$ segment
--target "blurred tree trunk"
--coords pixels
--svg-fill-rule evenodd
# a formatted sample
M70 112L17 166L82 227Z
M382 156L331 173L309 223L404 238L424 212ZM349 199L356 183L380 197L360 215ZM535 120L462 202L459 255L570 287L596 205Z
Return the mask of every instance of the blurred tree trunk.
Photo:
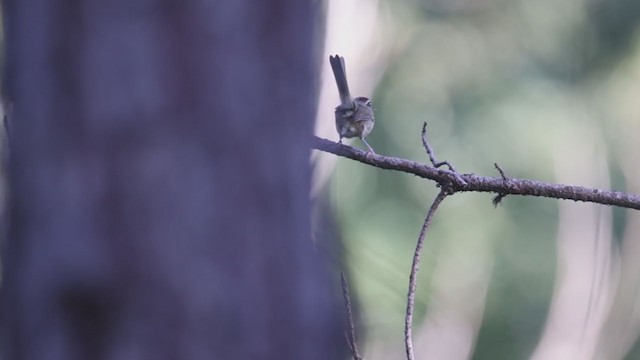
M310 239L309 192L310 174L308 156L316 92L314 51L317 10L309 1L287 0L260 1L60 0L9 0L4 3L7 46L7 90L11 105L12 138L10 160L10 232L4 256L4 359L333 359L342 341L326 270Z

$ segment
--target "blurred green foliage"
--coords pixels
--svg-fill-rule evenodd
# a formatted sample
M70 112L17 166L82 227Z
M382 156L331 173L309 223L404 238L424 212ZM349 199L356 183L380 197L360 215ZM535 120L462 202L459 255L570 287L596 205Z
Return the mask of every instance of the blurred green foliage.
M633 0L428 0L386 1L381 2L381 11L389 12L395 28L390 61L375 93L376 127L368 139L378 153L427 162L420 138L421 124L427 121L431 144L440 159L451 161L460 172L497 176L493 163L497 162L510 176L557 182L554 161L559 153L578 162L591 162L590 155L575 150L576 139L593 139L594 151L604 155L611 173L605 175L615 189L625 190L618 154L637 150L637 144L624 136L638 121L633 90L640 79L640 2ZM430 291L437 260L447 256L457 267L447 272L457 281L473 281L476 269L488 261L492 264L484 316L475 347L474 359L527 359L540 339L556 279L556 242L559 202L547 199L508 197L494 210L489 194L458 194L443 203L427 236L420 276L415 326L419 326L430 306L465 299L433 298ZM352 286L360 299L363 327L368 339L400 348L409 269L416 240L428 207L438 191L433 183L405 174L383 171L341 158L330 183L330 196L346 244L344 257L353 277ZM614 233L619 237L624 227L625 210L614 211ZM637 348L629 358L640 358Z

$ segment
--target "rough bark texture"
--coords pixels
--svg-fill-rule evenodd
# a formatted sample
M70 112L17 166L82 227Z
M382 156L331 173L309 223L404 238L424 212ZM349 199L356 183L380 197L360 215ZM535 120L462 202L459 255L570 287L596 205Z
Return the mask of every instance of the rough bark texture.
M311 2L294 0L253 1L69 0L5 0L8 94L11 104L10 231L4 257L4 359L333 359L342 342L327 275L310 239L309 200L309 151L316 90L313 49L316 14Z
M451 170L435 168L434 163L430 165L405 159L369 153L346 145L333 142L322 138L314 137L313 145L315 149L351 159L379 168L404 172L435 181L441 186L447 187L450 194L461 192L488 192L498 194L493 200L494 205L499 204L506 195L517 195L543 197L595 203L640 210L640 195L625 192L581 187L572 185L558 184L526 179L508 178L500 167L496 163L495 165L501 177L489 177L470 174L461 174ZM451 166L448 162L441 162L445 164Z

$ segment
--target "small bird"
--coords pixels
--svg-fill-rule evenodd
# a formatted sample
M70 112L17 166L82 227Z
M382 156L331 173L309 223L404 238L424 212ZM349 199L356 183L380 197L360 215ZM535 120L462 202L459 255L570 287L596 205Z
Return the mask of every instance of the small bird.
M358 136L368 148L370 152L375 153L372 147L366 142L365 138L373 129L375 120L371 101L365 97L357 97L352 99L350 94L346 77L344 58L338 55L330 56L330 62L338 88L341 103L335 109L335 116L336 128L340 138L339 143L342 143L342 138L353 138Z

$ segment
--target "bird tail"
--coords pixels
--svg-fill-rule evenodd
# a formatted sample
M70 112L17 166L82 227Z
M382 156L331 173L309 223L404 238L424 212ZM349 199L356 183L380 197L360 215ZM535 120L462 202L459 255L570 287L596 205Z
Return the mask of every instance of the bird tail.
M342 105L351 106L353 103L349 90L346 75L346 69L344 61L344 58L338 55L330 56L330 62L334 75L340 96L341 103Z

